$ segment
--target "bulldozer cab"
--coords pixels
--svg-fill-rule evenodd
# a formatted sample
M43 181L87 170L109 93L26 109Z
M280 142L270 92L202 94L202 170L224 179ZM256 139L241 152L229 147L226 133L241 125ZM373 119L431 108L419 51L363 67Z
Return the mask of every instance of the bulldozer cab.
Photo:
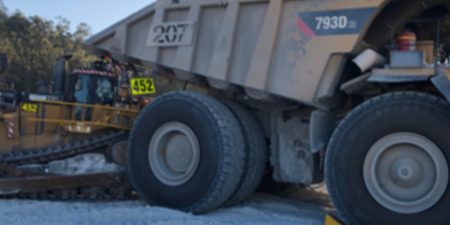
M114 97L117 92L117 85L118 79L111 73L93 70L76 70L72 73L70 82L71 88L71 95L74 102L84 104L113 105L114 101ZM92 113L92 107L87 107L84 120L90 121ZM77 106L75 120L81 120L82 112L82 107Z
M74 101L78 103L91 104L104 104L111 105L114 100L114 96L117 90L117 78L91 74L89 74L96 71L85 71L87 72L76 73L72 74L73 96Z
M74 102L86 104L91 104L112 105L114 101L114 98L117 93L118 79L116 75L112 73L105 71L105 63L98 61L91 64L91 69L87 70L80 69L74 70L71 76L70 87L71 93L70 93L73 97Z

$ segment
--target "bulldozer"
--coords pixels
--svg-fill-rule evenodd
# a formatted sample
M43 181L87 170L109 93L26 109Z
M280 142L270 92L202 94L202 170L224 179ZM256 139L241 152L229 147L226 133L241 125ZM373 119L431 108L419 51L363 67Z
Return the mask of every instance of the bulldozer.
M154 86L151 78L132 78L139 72L131 65L123 65L116 63L110 57L103 57L98 61L92 62L89 68L75 69L69 76L68 88L65 87L67 63L71 56L63 56L57 60L52 82L42 81L38 83L37 93L22 92L14 89L13 85L8 85L5 78L8 65L6 54L0 54L0 144L0 197L9 198L46 199L50 200L115 199L128 199L136 197L127 176L125 167L128 132L140 110L146 103L145 98L136 95L154 92Z

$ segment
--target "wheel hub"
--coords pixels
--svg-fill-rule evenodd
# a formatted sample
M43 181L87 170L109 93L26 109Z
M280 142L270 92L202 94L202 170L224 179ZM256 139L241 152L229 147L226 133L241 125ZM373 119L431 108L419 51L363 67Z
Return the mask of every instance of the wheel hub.
M187 137L181 134L173 136L169 142L167 146L165 157L169 168L177 172L181 173L187 170L189 165L192 160L193 152L192 146L191 146Z
M430 140L424 136L413 133L402 132L404 133L395 133L384 137L377 141L370 149L366 156L363 167L364 180L369 192L376 201L386 208L398 213L409 214L418 213L426 210L438 202L445 192L448 181L448 166L442 151Z
M396 159L392 166L391 175L391 179L398 185L406 188L407 187L413 187L423 180L424 169L422 167L419 162L417 162L410 158L406 157L404 158Z
M150 142L148 153L150 166L157 179L163 183L170 186L178 186L187 182L195 173L200 160L200 147L196 135L189 127L182 123L178 122L170 122L161 126L154 134Z

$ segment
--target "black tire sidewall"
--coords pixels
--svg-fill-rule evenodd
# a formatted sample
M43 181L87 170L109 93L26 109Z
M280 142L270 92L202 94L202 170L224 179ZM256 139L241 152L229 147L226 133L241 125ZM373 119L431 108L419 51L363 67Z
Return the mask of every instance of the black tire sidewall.
M345 216L349 216L350 220L365 224L450 224L450 218L445 213L450 207L450 196L449 192L450 186L447 186L446 192L439 202L431 208L423 212L415 214L401 214L393 212L385 208L375 201L368 191L364 182L363 173L363 163L366 155L371 146L378 140L387 135L398 132L410 132L422 135L434 142L443 151L448 163L450 146L450 114L436 105L440 103L433 104L424 100L407 100L403 99L395 100L390 96L380 97L360 107L351 115L347 116L333 136L335 140L327 154L327 180L330 189L336 189L331 194L338 211Z
M215 180L219 169L221 157L220 146L223 144L219 138L218 124L208 111L193 102L179 99L173 99L169 101L161 101L149 106L143 118L135 126L133 132L139 133L139 138L130 143L129 166L134 168L130 172L134 179L137 189L146 190L139 193L145 193L142 197L148 202L161 206L187 211L191 210L209 191ZM199 166L191 179L185 183L179 186L168 186L158 180L153 173L150 166L148 158L148 147L151 139L155 131L163 124L175 121L180 122L191 128L196 135L201 149Z

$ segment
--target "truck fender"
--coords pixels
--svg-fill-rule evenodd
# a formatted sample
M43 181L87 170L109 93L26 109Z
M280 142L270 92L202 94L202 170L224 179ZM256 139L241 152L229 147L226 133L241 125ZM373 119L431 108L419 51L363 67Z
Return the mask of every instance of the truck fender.
M383 76L381 75L373 75L369 77L368 82L389 83L397 83L414 82L427 81L431 76L432 75L427 75L419 76L415 75L411 76L407 75L394 75L396 76L390 75Z
M449 77L445 74L439 74L441 75L430 76L426 75L422 76L373 76L373 75L369 77L368 82L391 83L414 82L431 80L433 84L440 92L445 98L449 103L450 101L450 82Z
M310 126L309 125L310 141L310 149L312 153L316 153L323 149L325 149L328 143L335 128L336 118L332 113L320 110L316 110L311 113Z
M341 90L348 94L358 94L366 90L373 88L375 83L398 83L419 82L428 81L434 75L378 75L374 75L373 72L368 72L368 73L358 76L346 82L341 85L340 90Z

